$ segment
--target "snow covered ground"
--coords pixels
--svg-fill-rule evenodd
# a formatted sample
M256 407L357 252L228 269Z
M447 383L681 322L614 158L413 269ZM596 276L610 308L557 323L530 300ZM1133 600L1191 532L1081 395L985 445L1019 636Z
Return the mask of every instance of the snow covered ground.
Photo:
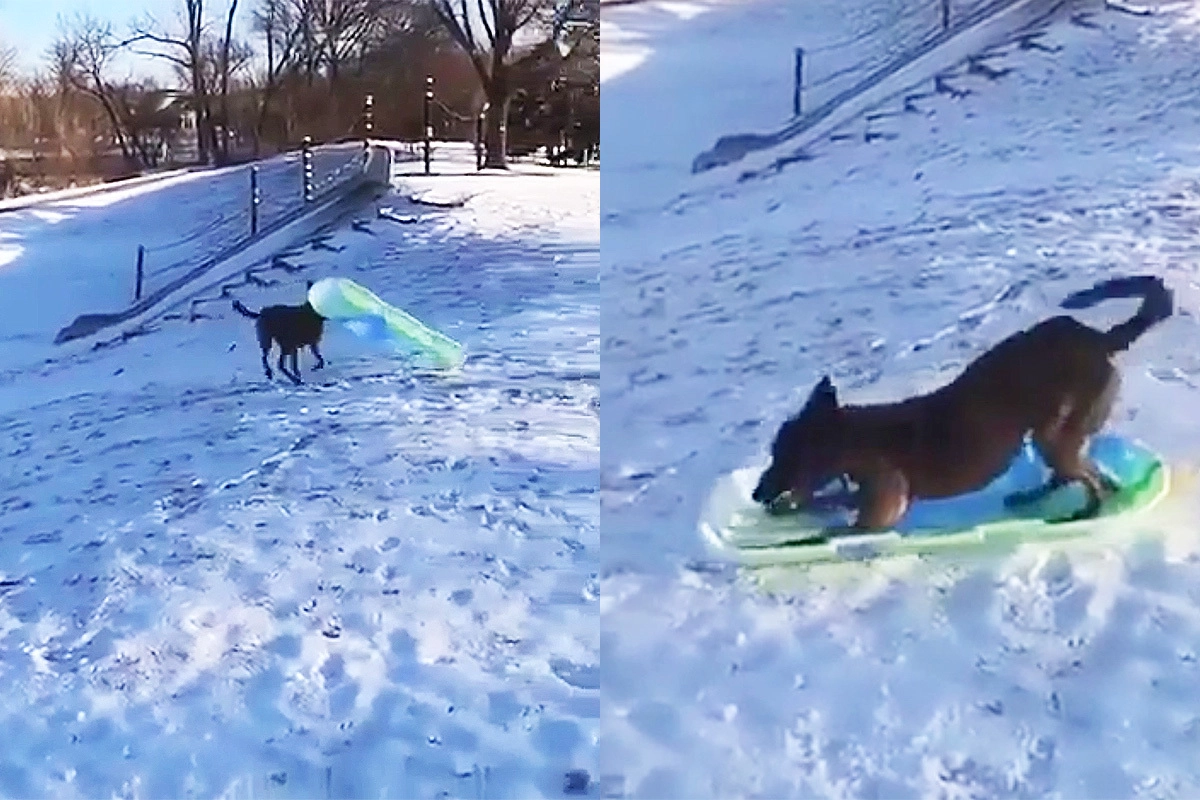
M603 369L601 641L604 697L600 757L603 792L634 797L1179 797L1200 794L1195 745L1200 726L1200 500L1187 491L1116 541L1023 550L991 560L862 568L769 597L705 551L695 527L701 504L719 476L761 459L777 427L826 371L852 401L895 397L939 384L997 339L1050 313L1065 294L1112 273L1161 273L1176 290L1180 312L1122 357L1126 382L1111 428L1143 439L1176 461L1194 463L1200 453L1197 263L1200 259L1200 18L1193 3L1156 3L1153 17L1109 11L1056 25L1031 48L1002 47L984 63L1006 73L995 79L961 69L947 80L967 96L932 93L869 124L859 119L780 172L741 182L733 168L723 188L686 198L689 160L721 134L770 127L787 113L761 76L769 62L785 65L801 30L788 22L796 3L711 0L605 9L604 63L623 64L605 75L601 356ZM1131 312L1130 303L1112 302L1085 313L1086 320L1103 325ZM823 4L831 40L843 25L832 4Z
M156 320L148 334L47 367L38 359L64 319L124 299L115 253L156 236L166 239L220 214L243 187L193 176L121 200L107 195L0 215L10 259L0 270L9 380L0 385L0 536L0 723L8 734L0 755L0 795L28 797L561 797L567 784L595 793L596 754L600 709L598 669L598 234L599 174L523 167L508 175L468 175L469 152L449 146L434 151L436 176L399 175L393 191L343 225L282 254L294 269L262 272L274 285L233 291L248 306L302 301L305 279L348 276L465 344L469 361L456 375L422 373L366 347L338 327L327 332L323 373L302 355L303 387L264 380L252 326L214 292L198 296L200 320L173 313Z

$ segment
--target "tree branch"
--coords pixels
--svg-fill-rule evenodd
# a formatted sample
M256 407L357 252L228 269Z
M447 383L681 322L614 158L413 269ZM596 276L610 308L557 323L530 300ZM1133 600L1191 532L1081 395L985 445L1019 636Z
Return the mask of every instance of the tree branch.
M190 45L188 41L139 29L133 35L129 42L132 43L139 41L148 40L160 44L188 49Z
M485 0L477 0L477 4L482 26L487 37L488 43L494 46L496 39L496 32L492 24L489 23L488 14L484 4ZM497 0L489 0L493 14L493 20L497 19L496 8L497 10Z
M167 53L151 51L134 50L134 54L157 58L169 61L176 64L186 70L191 70L191 62L186 59Z
M452 39L470 54L474 54L475 50L473 39L463 29L449 4L449 0L433 0L433 10L450 34Z

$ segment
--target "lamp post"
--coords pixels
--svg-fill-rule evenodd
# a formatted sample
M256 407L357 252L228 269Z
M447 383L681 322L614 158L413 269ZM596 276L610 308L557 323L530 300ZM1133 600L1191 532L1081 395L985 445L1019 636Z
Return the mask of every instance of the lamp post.
M251 204L250 213L250 233L252 237L257 235L258 229L258 222L259 208L261 200L258 179L258 167L253 164L250 169Z
M424 96L423 111L424 139L424 171L426 175L430 174L431 169L430 165L431 149L432 128L431 119L431 106L433 98L433 75L427 75L426 80L426 87Z
M313 201L313 168L312 137L307 135L303 137L302 148L303 188L305 203Z

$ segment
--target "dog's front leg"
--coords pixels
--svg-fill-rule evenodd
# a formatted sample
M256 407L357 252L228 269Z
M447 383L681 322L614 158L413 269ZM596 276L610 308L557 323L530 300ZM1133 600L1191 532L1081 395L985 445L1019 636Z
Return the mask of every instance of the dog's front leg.
M890 531L903 517L909 506L909 484L903 473L890 469L885 472L863 479L860 483L860 489L856 496L858 500L858 509L854 524L848 525L829 526L822 530L822 538L827 539L870 533L878 533Z
M897 524L908 510L909 502L909 484L903 473L893 468L862 481L859 508L854 527L859 532L870 532L890 530Z
M803 506L803 510L821 513L835 511L853 509L858 507L858 492L851 489L848 479L842 477L842 487L838 491L815 496Z

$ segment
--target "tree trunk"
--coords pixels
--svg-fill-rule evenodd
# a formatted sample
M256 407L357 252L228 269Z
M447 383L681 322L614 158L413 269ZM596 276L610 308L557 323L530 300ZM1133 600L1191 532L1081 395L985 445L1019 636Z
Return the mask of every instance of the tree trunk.
M232 0L228 13L221 55L220 111L222 127L222 133L220 147L220 158L222 163L229 163L229 145L230 141L229 120L229 104L228 100L230 75L229 55L238 0Z
M293 92L285 92L285 99L286 100L285 107L286 109L284 119L284 143L292 143L294 140L294 136L295 106L293 96Z
M261 142L263 138L271 101L275 90L275 84L269 82L264 88L261 95L258 113L254 128L254 157L257 159L261 151Z
M488 106L485 118L484 131L485 157L484 168L497 169L507 169L507 123L510 101L507 70L504 66L495 67L486 89L486 95L488 99Z
M195 120L199 163L207 165L209 161L209 139L207 134L208 118L207 98L205 94L203 82L198 69L193 68L193 105L195 113Z
M202 164L207 165L209 161L208 137L207 132L206 103L199 90L198 82L193 84L193 103L195 115L195 122L198 160Z
M329 48L329 75L328 86L329 98L325 106L325 117L327 129L332 138L339 137L341 130L341 107L342 103L341 90L341 74L338 54L336 48L332 44Z
M108 118L114 134L117 139L122 155L126 162L132 161L133 155L124 132L124 128L117 112L101 85L101 88L91 93L101 104Z
M266 48L266 72L265 83L261 92L257 117L253 132L253 156L256 161L260 157L261 143L270 101L275 86L274 27L274 19L275 8L273 4L269 7L271 16L268 17L265 30Z
M510 99L494 97L489 100L488 108L485 116L484 135L485 157L484 168L493 169L507 169L506 153L507 149L507 116Z
M208 107L206 108L207 128L210 139L210 152L213 158L213 163L216 164L220 156L220 145L216 122L212 111L210 98Z

